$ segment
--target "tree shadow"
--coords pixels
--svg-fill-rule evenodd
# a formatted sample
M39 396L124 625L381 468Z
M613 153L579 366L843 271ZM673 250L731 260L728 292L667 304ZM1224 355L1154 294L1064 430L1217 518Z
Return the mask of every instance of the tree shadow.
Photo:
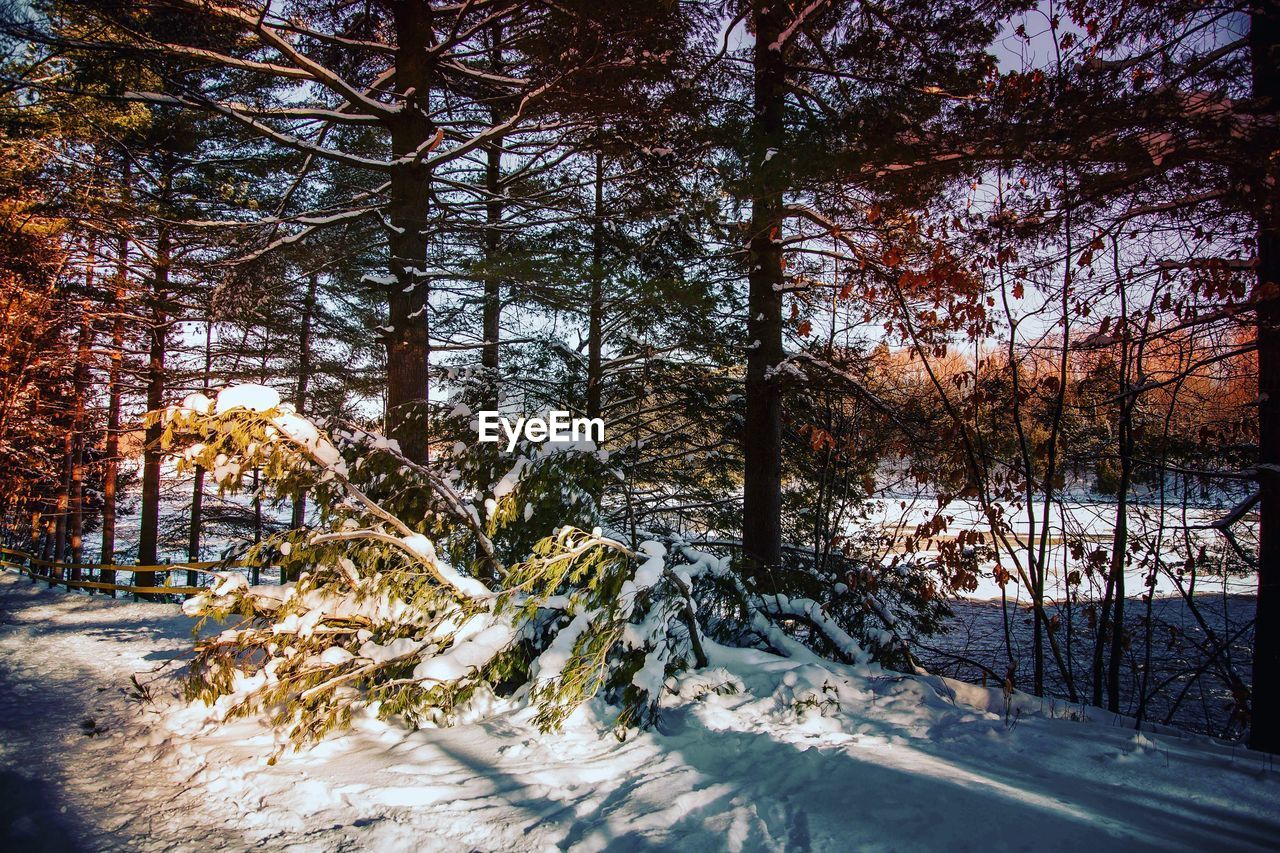
M929 743L872 735L862 747L856 740L840 746L806 746L782 741L767 733L709 729L689 710L681 709L672 735L648 734L667 756L657 767L647 761L639 775L621 779L594 811L570 822L560 846L567 849L585 841L613 850L694 849L873 849L1092 850L1188 849L1203 850L1276 849L1280 844L1280 816L1270 818L1201 801L1189 802L1174 793L1151 788L1104 785L1086 775L1036 763L1035 756L1009 754L995 743L992 762ZM673 778L691 772L693 779Z
M82 834L71 818L63 812L57 795L52 786L43 781L26 777L14 771L0 768L0 850L28 853L75 853L86 849L77 839Z

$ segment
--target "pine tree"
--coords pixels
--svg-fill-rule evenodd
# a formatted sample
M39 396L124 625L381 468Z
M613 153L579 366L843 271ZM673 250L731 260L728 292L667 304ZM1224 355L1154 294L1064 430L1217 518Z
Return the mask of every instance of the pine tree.
M771 583L768 570L782 559L783 377L786 360L784 309L787 293L804 293L805 285L788 272L788 255L804 254L814 226L836 237L855 261L867 262L858 238L858 210L863 222L879 219L881 205L917 205L956 171L935 141L952 105L980 89L994 62L986 52L1002 14L1017 4L984 4L979 7L945 2L868 7L853 3L813 3L796 10L755 0L739 8L736 22L743 22L752 39L750 75L741 85L752 93L749 118L726 125L732 138L740 138L738 193L752 207L748 224L744 474L743 545L760 583ZM914 160L934 163L934 174L909 186L895 176L902 163Z
M77 46L121 59L183 61L184 76L166 78L161 86L120 93L125 97L165 106L201 110L223 118L281 148L353 169L365 176L339 209L291 215L289 225L306 230L371 214L382 217L389 272L382 285L387 307L386 344L387 410L389 430L413 460L424 461L428 449L424 426L413 412L428 398L429 302L435 261L430 250L438 211L457 207L458 200L438 201L449 189L435 180L461 159L495 144L533 118L564 81L595 67L637 65L626 44L608 38L603 11L588 5L533 6L511 1L479 8L466 5L436 9L417 2L385 2L359 13L340 3L313 3L297 21L228 5L176 3L156 15L111 4L81 4L80 12L100 26ZM527 76L497 75L474 66L469 57L490 30L501 31L512 69L520 68ZM509 113L495 125L488 110L476 108L497 98L511 105ZM656 28L665 14L661 7L626 8ZM297 81L309 82L316 97L302 104L293 100ZM22 35L56 44L58 35L26 28ZM257 93L249 103L237 99L238 93Z

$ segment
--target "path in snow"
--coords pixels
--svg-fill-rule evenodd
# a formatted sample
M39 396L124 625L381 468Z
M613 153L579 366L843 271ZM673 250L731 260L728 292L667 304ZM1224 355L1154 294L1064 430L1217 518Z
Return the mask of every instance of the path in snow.
M1280 842L1280 778L1258 755L1172 733L1140 735L1118 726L1050 718L1082 713L1019 696L1009 718L946 698L954 692L981 707L1001 705L999 693L957 683L888 675L864 677L836 665L801 664L754 652L713 649L713 669L687 681L657 731L616 740L594 710L579 712L559 736L537 736L526 712L509 712L457 729L410 732L368 719L346 734L267 766L276 739L253 721L213 724L206 709L180 706L172 677L151 672L189 644L190 623L172 605L131 604L46 590L6 572L0 581L0 849L42 849L319 850L773 849L782 850L1087 850L1275 848ZM694 699L700 685L731 684L738 692ZM128 679L139 671L153 698L140 699Z

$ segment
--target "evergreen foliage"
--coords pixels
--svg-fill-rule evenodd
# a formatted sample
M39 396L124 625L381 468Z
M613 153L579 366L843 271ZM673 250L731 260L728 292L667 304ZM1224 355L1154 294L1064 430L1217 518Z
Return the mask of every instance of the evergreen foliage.
M705 663L708 641L750 645L786 652L805 646L854 664L876 659L911 666L899 628L928 631L936 613L921 609L921 589L906 571L862 568L816 572L803 559L786 572L783 592L762 595L739 577L728 557L717 557L678 540L647 539L634 549L591 523L600 517L587 482L600 457L591 447L522 448L502 477L498 458L460 446L422 466L408 461L392 440L360 430L321 431L263 386L232 386L213 400L198 394L152 418L163 427L162 441L186 466L203 465L222 490L244 489L246 470L257 468L281 500L306 488L321 509L317 526L273 536L248 550L242 558L297 579L282 585L250 585L239 572L224 572L210 590L184 603L188 613L229 623L224 632L199 641L187 683L190 697L223 704L231 715L266 711L296 744L322 737L364 706L416 725L449 725L483 712L498 700L529 702L542 728L557 728L579 704L598 695L616 706L619 730L654 723L668 676Z

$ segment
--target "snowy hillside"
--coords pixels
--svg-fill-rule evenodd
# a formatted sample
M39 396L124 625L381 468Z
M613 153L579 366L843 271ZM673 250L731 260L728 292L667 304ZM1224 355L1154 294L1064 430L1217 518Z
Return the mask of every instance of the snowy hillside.
M490 715L454 729L411 731L371 719L302 753L286 752L270 765L278 739L253 721L214 724L208 708L178 702L173 659L189 647L191 624L174 605L128 603L46 590L8 572L0 580L0 849L536 850L559 849L895 850L1266 849L1280 845L1280 776L1264 756L1170 731L1139 734L1102 712L1015 695L1009 708L999 690L712 646L710 666L673 684L658 731L615 738L607 709L587 705L556 735L539 735L526 710L494 708Z

